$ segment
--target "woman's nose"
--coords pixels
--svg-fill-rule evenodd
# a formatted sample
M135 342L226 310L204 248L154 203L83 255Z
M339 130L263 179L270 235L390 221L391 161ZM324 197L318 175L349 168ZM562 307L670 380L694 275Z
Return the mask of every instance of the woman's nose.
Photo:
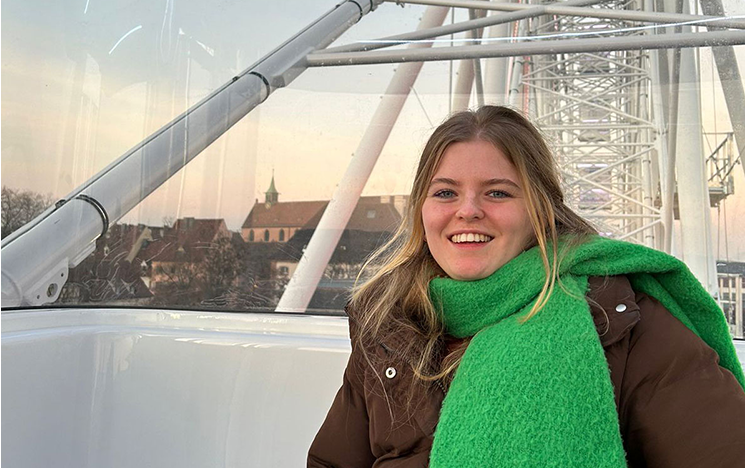
M479 202L474 198L468 197L463 199L463 201L460 205L456 214L457 217L461 219L468 220L479 219L483 218L484 214Z

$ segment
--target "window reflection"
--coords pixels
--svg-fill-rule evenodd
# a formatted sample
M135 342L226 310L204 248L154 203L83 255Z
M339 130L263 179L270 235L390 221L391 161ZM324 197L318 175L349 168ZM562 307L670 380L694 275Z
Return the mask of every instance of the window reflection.
M264 202L256 203L246 217L241 234L229 230L224 219L180 218L164 226L121 224L113 225L108 234L98 240L95 252L71 272L58 303L64 304L102 303L106 304L169 307L215 307L233 310L272 310L279 300L328 204L328 200L310 201L283 201L278 194L268 191ZM405 196L364 196L359 201L334 253L309 307L313 310L341 311L347 301L348 293L368 256L390 238L400 222L405 201ZM263 241L254 241L254 230L263 232Z
M246 117L97 241L95 253L73 270L58 302L69 304L98 303L272 311L293 273L397 66L378 66L309 70ZM4 2L3 81L3 236L64 195L307 24L336 2L281 2L258 7L250 2L230 4L218 14L213 1L164 14L141 3L125 9L116 1L83 9L65 0L45 11L32 2ZM562 168L578 182L567 190L569 200L610 233L627 233L643 226L651 211L659 208L661 189L654 179L644 197L637 193L646 172L625 162L633 155L642 155L655 172L660 129L642 125L631 134L619 116L647 109L663 90L651 85L646 73L652 51L582 54L558 60L540 56L483 61L484 86L499 80L502 90L485 96L488 102L505 101L506 75L522 74L522 91L511 99L542 126L568 163ZM366 256L389 238L402 214L410 181L421 146L429 133L451 110L458 75L448 63L426 63L404 108L310 304L311 309L340 310ZM736 149L710 48L698 50L706 160L721 272L743 259L743 198L730 196L744 183ZM373 15L351 29L339 43L382 37L414 29L424 8L383 4ZM5 200L26 190L26 199L41 203L6 230ZM720 281L720 296L726 311L743 308L733 280ZM581 27L590 20L536 21L538 34ZM649 206L631 214L623 211L641 199ZM477 102L475 89L464 98L472 107ZM736 50L742 68L745 58L741 45ZM455 21L467 19L467 11L457 11ZM736 330L736 315L727 311ZM602 22L589 29L608 29ZM625 194L619 200L609 188ZM296 14L287 18L288 4Z

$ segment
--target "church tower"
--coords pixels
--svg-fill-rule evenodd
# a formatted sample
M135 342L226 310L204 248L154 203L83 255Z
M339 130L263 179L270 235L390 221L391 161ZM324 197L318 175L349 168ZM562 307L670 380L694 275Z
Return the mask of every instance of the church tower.
M265 193L265 204L269 207L274 204L278 203L278 199L279 193L275 187L274 176L274 172L273 170L270 186Z

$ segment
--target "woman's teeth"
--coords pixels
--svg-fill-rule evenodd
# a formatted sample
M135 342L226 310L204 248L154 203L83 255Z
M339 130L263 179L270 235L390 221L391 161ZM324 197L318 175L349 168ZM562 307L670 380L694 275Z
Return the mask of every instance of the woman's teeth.
M451 237L451 241L455 243L474 242L481 243L490 241L493 238L482 234L466 233L462 234L456 234Z

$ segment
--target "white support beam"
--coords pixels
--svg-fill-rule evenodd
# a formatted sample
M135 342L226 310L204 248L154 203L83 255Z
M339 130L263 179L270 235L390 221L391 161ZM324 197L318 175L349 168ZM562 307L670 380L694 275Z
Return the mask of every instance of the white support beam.
M321 218L305 251L276 308L277 312L305 312L328 263L360 197L362 191L372 171L423 64L419 63L410 63L398 67L345 173ZM437 7L428 7L420 22L419 28L429 28L443 23L449 9ZM412 44L412 48L430 47L432 44Z
M491 104L500 105L506 104L508 73L508 58L494 58L484 60L484 92L487 102ZM486 36L490 39L494 39L509 36L509 27L507 23L490 26L487 30ZM495 2L508 2L508 0L492 0ZM490 16L494 16L499 13L490 12Z
M523 88L523 71L525 64L521 57L514 57L512 70L509 82L508 103L511 107L522 109ZM526 35L527 27L527 20L521 20L518 26L517 37L521 38Z
M718 295L718 286L711 230L710 207L702 131L699 75L694 51L690 49L683 49L680 56L680 83L678 87L678 114L676 124L676 150L675 167L677 175L678 200L681 224L682 242L680 253L683 260L711 295Z
M484 106L484 85L481 61L480 59L473 59L474 81L476 99L478 107ZM482 12L471 9L469 11L469 18L473 19L480 18L486 15L486 12ZM481 29L474 30L470 33L481 39L484 33L484 28L479 28ZM477 45L480 42L476 41Z
M458 112L468 109L471 95L472 88L475 83L477 67L476 65L479 59L460 60L457 76L458 76L455 87L453 91L452 104L452 112ZM472 29L466 32L468 39L480 39L480 35L484 32L477 29ZM471 13L473 10L469 10Z
M641 226L640 228L634 230L624 234L619 237L620 240L625 240L634 236L637 234L649 229L656 227L656 226L662 222L658 218L657 220L649 224Z
M421 30L387 37L375 40L361 42L329 48L324 51L328 53L357 52L372 50L398 45L402 45L417 41L473 30L539 16L545 14L545 6L529 6L521 11L482 18ZM590 5L599 3L604 0L569 0L564 4L571 5Z
M475 58L513 57L518 56L610 51L637 50L649 50L671 48L709 47L745 44L745 30L697 33L687 33L658 36L632 36L584 39L538 41L529 43L468 46L445 48L393 50L360 52L318 53L309 54L306 65L312 67L358 65L369 64L419 62L468 59Z
M727 17L723 15L717 16L711 16L657 12L650 12L627 10L616 10L605 8L586 8L574 6L569 6L569 2L558 2L542 6L545 15L559 15L621 20L628 21L670 24L683 23L692 23L699 26L731 28L736 29L745 29L745 20ZM495 11L516 12L536 8L532 5L513 3L484 3L472 0L385 0L399 4L414 4L435 6L446 6L460 8L482 9ZM702 3L713 1L711 0L702 0Z

